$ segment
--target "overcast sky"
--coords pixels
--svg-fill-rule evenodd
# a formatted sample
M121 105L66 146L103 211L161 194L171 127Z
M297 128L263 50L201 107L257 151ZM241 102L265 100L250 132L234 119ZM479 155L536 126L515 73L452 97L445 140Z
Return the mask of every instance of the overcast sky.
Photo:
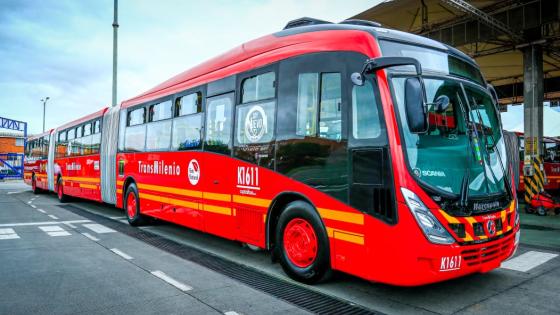
M46 123L47 130L106 106L111 103L113 0L50 0L46 1L2 0L0 7L0 116L29 122L29 132L34 133L42 131L42 98L48 96ZM146 0L119 0L119 53L118 102L126 100L201 62L249 40L278 31L290 20L304 16L308 16L333 21L341 21L375 5L380 0L319 0L309 1L293 0L261 1L238 0L234 1Z

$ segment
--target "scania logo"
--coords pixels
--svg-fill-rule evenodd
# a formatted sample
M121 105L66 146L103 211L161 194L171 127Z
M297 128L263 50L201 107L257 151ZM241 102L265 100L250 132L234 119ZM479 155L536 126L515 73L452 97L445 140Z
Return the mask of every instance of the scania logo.
M474 203L473 206L473 210L476 211L484 211L499 207L500 205L501 204L497 201L492 201L494 202L484 203Z
M486 224L487 228L487 232L489 237L491 237L495 235L496 231L496 225L494 221L495 220L488 220Z

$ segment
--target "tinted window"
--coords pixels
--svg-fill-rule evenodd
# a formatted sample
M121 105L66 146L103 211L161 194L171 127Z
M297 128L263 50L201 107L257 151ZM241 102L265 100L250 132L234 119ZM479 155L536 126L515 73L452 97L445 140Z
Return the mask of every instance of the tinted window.
M168 121L155 122L147 125L146 148L148 150L168 150L170 146L171 136L171 120L166 120Z
M84 124L83 131L84 129L83 134L84 136L88 136L91 135L91 123L89 123L85 125Z
M315 73L301 73L298 78L298 92L297 123L296 134L300 136L314 136L319 135L319 137L335 140L341 140L341 78L340 73L325 73L321 74ZM320 111L317 119L318 109ZM319 128L316 127L319 123Z
M146 130L146 125L138 125L140 126L128 127L125 130L125 142L124 146L126 151L143 151L145 142Z
M98 133L91 135L90 154L95 154L99 153L101 140L101 135L98 131ZM96 122L99 123L99 121Z
M275 94L275 89L274 85L275 79L275 73L273 72L266 73L250 77L243 80L241 89L242 95L242 103L244 103L267 99L274 98Z
M319 137L335 140L341 140L341 78L340 73L324 73L321 77L321 87L319 127Z
M207 102L206 127L206 144L209 150L223 152L229 152L232 124L232 116L233 94L226 95L209 98Z
M67 139L70 140L74 139L76 134L75 133L75 129L70 129L69 131L68 129Z
M274 125L275 119L275 101L271 101L266 103L242 105L237 106L236 133L236 144L243 144L262 143L269 142L273 139L275 127Z
M152 105L149 108L149 120L150 122L162 120L167 119L172 117L172 104L170 100L158 104Z
M198 149L201 147L201 143L203 130L202 124L203 116L202 114L195 114L182 117L175 118L173 121L173 134L172 145L173 149L180 150Z
M298 83L298 96L297 103L298 101L297 114L297 125L296 134L300 136L312 136L317 134L317 118L318 96L319 83L318 79L319 77L318 73L303 73L299 74Z
M175 102L176 106L175 109L176 111L175 116L181 116L199 113L202 111L202 94L199 92L190 94L177 98Z
M127 126L132 126L142 124L145 122L145 108L139 108L134 110L133 110L128 113L128 119Z
M357 139L377 138L380 135L381 131L378 109L373 87L370 81L365 81L364 86L358 86L354 85L352 91L352 115L353 137Z
M101 132L100 127L101 129L100 120L97 120L93 122L93 132L91 133L99 133Z

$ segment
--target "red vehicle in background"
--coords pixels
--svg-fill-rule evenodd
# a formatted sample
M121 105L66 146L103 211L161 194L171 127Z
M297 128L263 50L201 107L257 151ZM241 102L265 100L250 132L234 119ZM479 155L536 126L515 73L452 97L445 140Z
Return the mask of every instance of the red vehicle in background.
M147 218L161 219L270 251L290 277L310 284L325 279L336 269L370 280L398 285L421 285L494 269L515 252L519 241L519 220L515 191L510 177L504 141L492 93L475 62L461 51L426 38L384 28L372 22L349 20L337 24L306 18L290 22L284 30L256 39L181 74L116 107L100 111L52 131L48 158L49 189L57 192L61 201L67 195L102 201L124 209L130 225L148 224Z
M543 162L544 168L544 173L546 178L544 188L544 190L553 195L557 195L560 191L560 140L555 138L547 137L543 137L543 141L541 149L541 152L544 152L544 158ZM525 186L523 178L524 137L523 133L517 133L519 140L519 152L520 160L519 171L520 177L518 190L521 192L525 190Z
M52 187L49 187L48 174L49 163L48 162L49 147L53 130L50 130L43 133L32 136L30 136L27 142L25 150L24 173L24 182L31 185L33 192L36 194L44 190L52 190Z

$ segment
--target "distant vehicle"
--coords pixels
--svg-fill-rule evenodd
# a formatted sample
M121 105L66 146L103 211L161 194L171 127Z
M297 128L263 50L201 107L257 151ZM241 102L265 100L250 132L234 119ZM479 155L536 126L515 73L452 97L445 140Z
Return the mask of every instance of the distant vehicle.
M560 140L555 138L547 137L543 137L543 142L541 148L541 152L544 152L543 166L546 179L544 187L544 190L550 192L555 191L556 194L560 188ZM525 184L523 178L524 137L523 133L516 132L519 139L519 149L520 163L519 167L520 171L520 181L518 189L520 191L525 191Z
M492 270L513 254L519 242L519 221L515 193L509 175L505 145L491 91L474 61L458 50L429 39L381 27L365 21L347 21L337 24L311 19L302 19L290 22L284 30L247 43L179 75L114 108L106 109L61 127L39 138L41 163L48 167L28 168L27 183L46 190L42 177L48 177L49 189L57 192L62 201L69 195L111 203L124 209L130 225L145 224L149 216L269 250L290 277L310 284L327 278L333 269L367 279L397 285L420 285ZM37 142L30 141L28 152L32 163Z

